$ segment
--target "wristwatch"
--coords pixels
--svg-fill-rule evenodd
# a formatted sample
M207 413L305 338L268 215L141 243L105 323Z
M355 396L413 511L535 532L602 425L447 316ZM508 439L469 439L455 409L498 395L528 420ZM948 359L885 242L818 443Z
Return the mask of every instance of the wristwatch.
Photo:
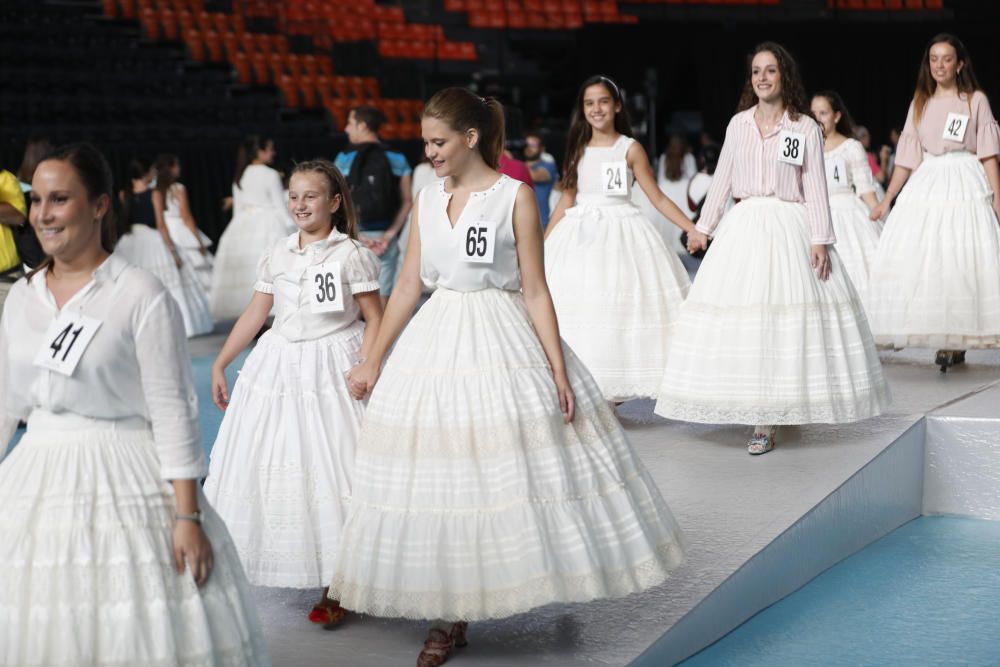
M203 515L203 513L200 509L190 514L183 514L179 513L175 514L175 520L183 520L190 521L196 523L201 524Z

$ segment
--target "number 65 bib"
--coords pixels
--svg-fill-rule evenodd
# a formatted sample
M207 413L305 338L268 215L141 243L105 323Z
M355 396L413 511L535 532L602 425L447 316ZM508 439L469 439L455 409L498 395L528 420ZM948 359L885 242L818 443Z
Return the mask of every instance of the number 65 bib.
M461 256L463 261L470 263L492 264L494 260L496 227L493 223L487 220L479 220L471 223L466 227L461 247Z
M97 331L103 323L99 320L64 310L49 326L34 360L34 364L66 376L71 376Z
M799 166L803 166L805 147L805 135L802 133L789 131L785 130L779 134L779 143L777 161L785 163Z
M342 312L344 309L341 275L341 264L337 262L328 262L321 265L310 267L308 271L308 280L305 288L310 295L310 305L312 313Z

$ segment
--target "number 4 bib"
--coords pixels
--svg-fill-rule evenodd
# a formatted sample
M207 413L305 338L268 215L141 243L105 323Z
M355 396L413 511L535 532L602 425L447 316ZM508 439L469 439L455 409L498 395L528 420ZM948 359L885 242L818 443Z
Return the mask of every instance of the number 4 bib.
M35 357L34 364L66 376L71 376L100 326L102 321L64 310L49 326L44 336L42 345Z
M327 262L327 263L309 268L309 277L306 289L310 295L310 305L312 313L342 312L344 309L341 276L341 266L339 262Z
M779 135L778 161L781 162L798 166L802 166L804 157L805 147L805 136L803 133L788 131L781 131Z

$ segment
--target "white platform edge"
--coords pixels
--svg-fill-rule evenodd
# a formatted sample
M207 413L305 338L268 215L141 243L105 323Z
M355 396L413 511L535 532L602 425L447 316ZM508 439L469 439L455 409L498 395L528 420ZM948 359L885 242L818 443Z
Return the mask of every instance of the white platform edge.
M631 663L633 667L662 667L676 664L718 640L758 612L792 593L832 566L922 513L926 419L921 418L863 467L767 546L750 559Z
M990 520L1000 520L1000 420L993 418L978 418L936 415L927 417L927 436L923 514L942 514Z

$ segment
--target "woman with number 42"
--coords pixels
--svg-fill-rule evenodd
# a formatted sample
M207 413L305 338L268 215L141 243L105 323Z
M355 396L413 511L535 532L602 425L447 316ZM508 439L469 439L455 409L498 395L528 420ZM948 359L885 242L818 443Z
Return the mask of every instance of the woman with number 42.
M358 241L356 220L345 179L330 161L318 160L298 164L291 175L288 210L300 230L272 244L261 259L252 300L235 325L212 367L213 401L226 412L214 446L205 493L227 523L252 584L304 589L325 587L331 578L351 486L355 450L364 406L349 393L345 374L363 357L373 341L381 318L378 258ZM230 400L224 369L250 344L275 306L274 326L261 337L243 367ZM332 625L343 619L344 611L324 593L308 616L313 623Z
M652 204L693 239L705 239L693 224L659 188L643 147L631 137L631 127L621 91L610 78L594 75L580 87L569 131L563 193L546 229L545 258L547 277L563 337L592 373L607 400L618 402L641 397L655 397L666 360L668 337L690 285L688 274L673 250L666 245L654 225L629 198L633 180L640 185Z
M931 39L921 62L915 91L897 149L896 166L884 200L870 213L873 220L884 218L895 195L900 195L887 220L872 272L867 304L873 332L878 344L900 348L911 345L938 348L936 362L943 370L965 360L965 349L1000 347L1000 166L1000 130L976 78L965 46L954 35L942 34Z
M806 98L795 60L781 45L767 42L757 46L748 62L747 77L738 112L729 123L718 166L697 226L704 234L717 233L679 317L655 411L669 418L705 423L737 423L757 425L747 447L750 454L764 454L774 447L776 425L851 422L879 414L888 401L887 387L860 300L837 255L827 193L822 135L818 124L807 115ZM722 217L729 195L741 201Z

